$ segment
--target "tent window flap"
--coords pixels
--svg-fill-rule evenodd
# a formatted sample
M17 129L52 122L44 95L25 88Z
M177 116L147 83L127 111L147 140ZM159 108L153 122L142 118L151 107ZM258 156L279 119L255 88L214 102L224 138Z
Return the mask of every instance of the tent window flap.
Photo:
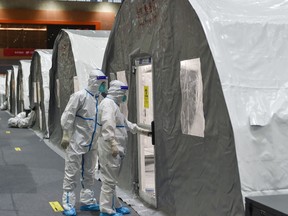
M200 58L195 58L197 59L193 59L185 60L180 62L180 81L182 102L181 113L181 125L182 133L188 135L204 137L204 130L205 124L203 106L203 87L201 71L201 65Z

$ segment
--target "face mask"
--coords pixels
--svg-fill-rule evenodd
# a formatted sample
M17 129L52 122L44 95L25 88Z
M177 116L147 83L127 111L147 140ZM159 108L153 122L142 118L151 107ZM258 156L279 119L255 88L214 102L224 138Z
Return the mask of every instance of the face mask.
M106 84L104 82L100 84L102 85L99 86L99 92L104 93L107 91L106 86Z
M122 102L124 103L125 101L126 103L127 97L125 94L122 98Z

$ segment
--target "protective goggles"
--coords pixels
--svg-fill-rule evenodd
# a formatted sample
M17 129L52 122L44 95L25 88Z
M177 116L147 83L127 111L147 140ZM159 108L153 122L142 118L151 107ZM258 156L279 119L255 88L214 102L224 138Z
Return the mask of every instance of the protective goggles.
M120 86L120 89L124 90L128 90L128 86Z
M97 76L97 80L107 80L109 78L106 76Z

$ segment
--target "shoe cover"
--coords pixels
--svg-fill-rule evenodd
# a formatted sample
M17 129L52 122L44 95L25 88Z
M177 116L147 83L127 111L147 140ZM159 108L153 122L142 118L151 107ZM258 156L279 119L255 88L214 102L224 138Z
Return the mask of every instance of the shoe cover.
M116 212L118 213L125 214L129 214L131 212L129 208L125 207L118 207L120 208L116 208Z
M110 214L101 212L99 216L123 216L123 214L119 213L114 213Z
M80 210L85 211L99 211L99 205L97 204L92 204L88 205L84 205L80 207Z
M76 212L75 208L71 208L70 210L65 210L63 211L63 215L68 216L76 216L77 215Z

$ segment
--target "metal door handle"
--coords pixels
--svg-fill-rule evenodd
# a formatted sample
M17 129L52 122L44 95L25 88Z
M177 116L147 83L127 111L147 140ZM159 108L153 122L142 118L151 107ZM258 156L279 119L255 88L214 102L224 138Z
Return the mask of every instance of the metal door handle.
M152 136L152 145L155 145L155 128L154 121L151 122Z

